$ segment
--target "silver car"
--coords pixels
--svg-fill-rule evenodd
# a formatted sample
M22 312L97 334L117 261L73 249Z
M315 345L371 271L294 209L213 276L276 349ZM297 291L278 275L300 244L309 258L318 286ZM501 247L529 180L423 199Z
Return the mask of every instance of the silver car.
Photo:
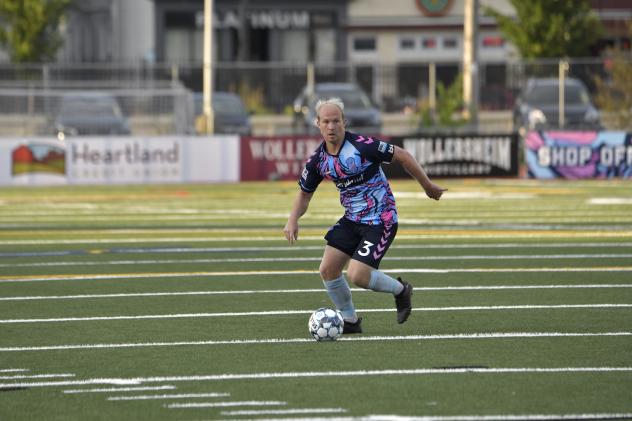
M65 94L61 99L58 111L54 119L53 128L59 140L63 140L66 136L87 135L127 135L131 133L128 121L123 113L116 97L107 92L89 91L83 91Z
M317 83L311 92L306 86L294 101L294 125L298 130L315 134L318 130L314 124L316 118L315 111L315 105L318 100L335 97L340 98L344 104L344 112L347 122L346 127L350 130L365 134L380 134L382 127L382 120L380 112L373 104L366 93L357 85L350 83Z
M513 113L514 129L523 134L531 130L556 129L560 128L559 89L559 78L535 78L529 80L523 92L516 101ZM591 101L586 87L581 80L573 78L566 78L564 86L564 129L583 129L596 130L601 129L600 114Z

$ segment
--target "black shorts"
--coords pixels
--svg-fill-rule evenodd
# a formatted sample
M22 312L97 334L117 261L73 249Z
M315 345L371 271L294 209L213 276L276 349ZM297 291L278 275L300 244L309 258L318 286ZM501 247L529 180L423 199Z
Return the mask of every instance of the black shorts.
M397 223L389 225L371 225L355 223L343 217L333 226L330 229L325 236L328 245L337 249L350 256L352 259L360 261L376 269L378 268L381 260L384 256L394 239L397 231L398 225Z

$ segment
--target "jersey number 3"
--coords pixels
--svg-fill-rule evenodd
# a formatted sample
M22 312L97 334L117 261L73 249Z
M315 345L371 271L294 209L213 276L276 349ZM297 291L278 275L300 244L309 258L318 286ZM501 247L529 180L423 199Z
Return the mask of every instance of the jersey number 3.
M371 247L375 244L365 240L364 243L364 245L361 250L358 251L358 254L361 256L365 257L369 255L370 253L370 247Z

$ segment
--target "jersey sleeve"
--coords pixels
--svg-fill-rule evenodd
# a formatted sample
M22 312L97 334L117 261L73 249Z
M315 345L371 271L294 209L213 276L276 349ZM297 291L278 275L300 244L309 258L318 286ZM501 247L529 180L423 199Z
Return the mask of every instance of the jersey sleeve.
M307 193L311 193L315 191L318 186L323 179L323 177L318 170L315 160L316 160L318 154L314 154L306 163L299 179L298 183L302 191Z

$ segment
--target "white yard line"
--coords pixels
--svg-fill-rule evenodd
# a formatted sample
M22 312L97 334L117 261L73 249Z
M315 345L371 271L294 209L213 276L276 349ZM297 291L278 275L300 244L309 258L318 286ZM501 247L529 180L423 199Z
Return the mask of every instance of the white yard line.
M75 374L62 373L64 374L50 374L28 375L22 375L4 376L0 376L0 380L13 380L30 379L34 379L57 378L66 378L75 377Z
M251 406L283 406L287 404L287 402L281 401L228 401L224 402L212 402L190 403L178 403L170 404L166 405L167 408L172 409L197 408L207 408L228 407Z
M354 420L367 421L539 421L583 420L601 420L624 419L632 418L632 413L595 413L593 414L588 413L584 414L545 414L495 415L478 415L444 416L419 416L375 415L357 418Z
M166 385L164 386L159 386L151 387L153 386L139 387L130 387L108 388L77 389L64 390L63 393L66 394L98 393L103 393L141 391L148 391L171 390L175 390L177 387L170 385Z
M192 264L215 263L254 263L277 262L302 262L321 261L322 255L312 257L288 257L224 258L190 259L155 259L149 260L73 261L40 262L20 263L8 263L0 264L0 267L14 268L19 267L43 267L76 266L138 265L143 264ZM505 255L486 255L426 256L398 256L388 257L387 261L435 261L458 260L518 260L583 259L595 258L600 259L632 259L632 253L608 254L539 254Z
M604 337L625 337L632 336L632 332L621 331L617 332L508 332L486 333L458 334L420 335L396 336L366 336L344 337L340 339L341 342L414 341L453 340L507 339L559 338ZM34 346L4 347L0 348L0 352L56 351L63 350L102 349L135 348L160 347L201 346L232 345L284 344L291 343L314 343L312 338L280 338L278 339L217 340L197 341L157 342L133 343L71 344L65 345Z
M103 321L162 319L201 318L213 317L274 316L305 314L309 314L314 310L272 310L268 311L236 312L201 313L187 313L140 315L102 316L74 317L48 318L18 319L0 319L0 324L58 323L67 322L80 322ZM446 311L489 311L522 310L563 309L611 309L632 308L632 304L622 304L603 303L599 304L571 304L549 305L511 305L435 307L413 308L413 311L435 312ZM382 312L392 312L393 308L384 308L382 309L358 309L358 311L367 313Z
M107 274L64 274L47 276L35 275L13 276L0 276L0 283L25 282L66 281L83 280L124 279L133 279L199 277L257 276L266 275L315 275L320 273L316 270L287 270L267 271L231 271L209 272L165 272L143 273ZM560 272L564 273L581 272L632 272L632 266L603 266L601 267L567 267L537 268L477 268L461 269L457 268L443 269L426 269L412 268L382 269L386 273L437 273L441 274L456 273L530 273L549 272L553 273Z
M343 408L296 408L294 409L272 410L245 410L225 411L221 411L221 415L226 416L262 415L282 415L305 414L317 414L340 413L344 413L348 411Z
M112 401L124 401L147 400L156 400L179 399L204 398L208 398L229 397L231 393L217 393L205 393L183 394L173 394L151 395L123 396L118 396L108 397L107 400Z
M23 369L13 368L11 369L0 369L0 373L6 373L23 372L27 372L31 370L27 369Z
M0 383L0 388L8 388L25 387L29 388L40 387L52 387L71 386L91 384L130 384L139 385L145 383L212 381L249 380L260 380L294 378L354 377L381 376L426 375L438 375L479 374L484 375L507 374L557 374L562 373L566 374L573 373L577 374L614 373L632 373L632 367L624 366L611 367L607 366L600 367L519 367L497 368L430 368L408 369L361 370L353 371L289 372L263 372L253 373L193 375L179 376L155 376L127 378L97 378L81 380L67 381L4 383Z
M291 418L292 421L553 421L576 420L597 420L632 419L632 413L577 413L575 414L510 414L488 415L465 415L443 416L411 416L389 415L370 415L358 417L306 417L302 418L296 417ZM279 421L288 420L288 418L256 418L257 421ZM219 421L228 421L226 420L216 420Z
M197 296L220 295L244 295L267 294L294 294L317 293L321 294L326 291L322 288L314 289L282 289L260 290L237 290L203 291L161 292L135 293L91 294L68 295L60 296L32 296L0 297L0 301L58 300L90 299L111 298L159 297L170 296ZM632 283L630 284L571 284L549 285L507 285L473 286L419 287L414 287L414 291L475 291L512 290L555 289L601 289L624 288L632 288ZM367 289L354 288L351 290L355 293L370 292Z
M578 243L574 242L552 243L478 243L456 244L397 244L396 249L422 250L431 249L495 249L502 248L538 249L563 248L567 249L576 248L603 248L632 247L632 242L586 242ZM322 251L323 245L309 246L292 245L294 246L230 247L165 247L145 248L111 249L96 250L92 251L100 254L115 253L120 254L181 253L218 253L249 252L278 252L289 251L293 252L302 251ZM0 252L0 257L27 257L90 254L91 250L64 250L66 251L18 252Z

